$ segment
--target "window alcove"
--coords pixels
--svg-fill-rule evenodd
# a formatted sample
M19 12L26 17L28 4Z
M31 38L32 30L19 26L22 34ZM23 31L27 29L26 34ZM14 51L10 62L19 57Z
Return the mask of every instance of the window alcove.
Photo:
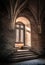
M25 17L19 17L16 19L15 28L15 47L21 48L25 47L26 48L30 48L31 46L31 28L30 21Z

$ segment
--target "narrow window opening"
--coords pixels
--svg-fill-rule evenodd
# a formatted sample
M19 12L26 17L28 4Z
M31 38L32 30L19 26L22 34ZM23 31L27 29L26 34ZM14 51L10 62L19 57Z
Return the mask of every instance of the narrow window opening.
M25 25L22 23L16 23L15 30L16 34L15 32L15 47L19 47L20 48L25 45L25 34L24 36L25 32Z

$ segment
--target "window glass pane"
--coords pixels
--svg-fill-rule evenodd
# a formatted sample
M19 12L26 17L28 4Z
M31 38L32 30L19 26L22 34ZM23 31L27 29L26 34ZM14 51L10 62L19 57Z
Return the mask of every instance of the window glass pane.
M19 31L20 30L16 29L16 42L19 42Z
M21 25L21 29L22 28L25 26Z
M24 42L23 40L24 34L22 33L24 33L22 29L21 32L21 38L20 36L21 40L19 41Z
M16 27L19 27L19 25L16 25Z

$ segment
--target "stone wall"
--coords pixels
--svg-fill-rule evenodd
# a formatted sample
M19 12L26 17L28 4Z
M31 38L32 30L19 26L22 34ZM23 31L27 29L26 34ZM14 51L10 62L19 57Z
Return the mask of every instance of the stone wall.
M8 18L8 17L6 18L7 17L2 17L4 18L1 20L0 32L1 30L0 35L0 53L1 55L0 56L3 56L1 57L5 56L4 57L7 56L12 53L14 52L15 46L14 48L15 42L15 28L14 30L10 29L12 30L9 29L10 21Z
M43 50L45 50L45 25L41 22L41 20L40 20L40 23L42 23L42 33L40 35L38 31L38 23L39 23L39 18L38 17L39 17L39 8L38 7L40 6L38 4L39 4L38 0L35 0L35 3L34 0L31 0L28 2L28 6L25 6L26 7L24 10L26 9L29 13L30 14L31 11L31 15L29 17L31 23L31 44L32 46L31 47L33 51L37 52L37 53L42 53ZM7 14L4 14L4 16L1 18L1 20L0 20L0 54L2 54L0 56L3 55L3 56L8 56L10 53L13 53L13 51L14 51L15 47L14 47L15 46L15 29L11 29L11 28L9 28L11 22L10 22L10 19ZM43 4L44 2L42 2L42 0L40 0L42 5L40 5L41 8L40 9L41 9L40 13L42 11L43 6L45 5ZM24 11L22 9L23 13L25 13L25 11ZM26 8L29 8L29 9L26 9ZM20 13L21 14L22 12ZM4 3L4 4L6 4ZM32 15L32 14L34 14ZM43 38L43 40L42 39ZM44 1L44 0L43 1ZM4 10L3 10L4 11ZM5 11L6 12L6 11ZM41 15L40 15L41 16ZM35 20L34 20L35 19ZM45 21L45 20L44 21Z

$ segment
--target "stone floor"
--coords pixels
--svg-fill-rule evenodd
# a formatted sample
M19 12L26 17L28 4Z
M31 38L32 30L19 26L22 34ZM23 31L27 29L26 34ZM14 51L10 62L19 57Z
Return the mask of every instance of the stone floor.
M17 63L14 65L45 65L45 59L33 59L35 60L30 60L22 62Z
M29 60L16 63L0 63L0 65L45 65L45 59L32 59L34 60Z

